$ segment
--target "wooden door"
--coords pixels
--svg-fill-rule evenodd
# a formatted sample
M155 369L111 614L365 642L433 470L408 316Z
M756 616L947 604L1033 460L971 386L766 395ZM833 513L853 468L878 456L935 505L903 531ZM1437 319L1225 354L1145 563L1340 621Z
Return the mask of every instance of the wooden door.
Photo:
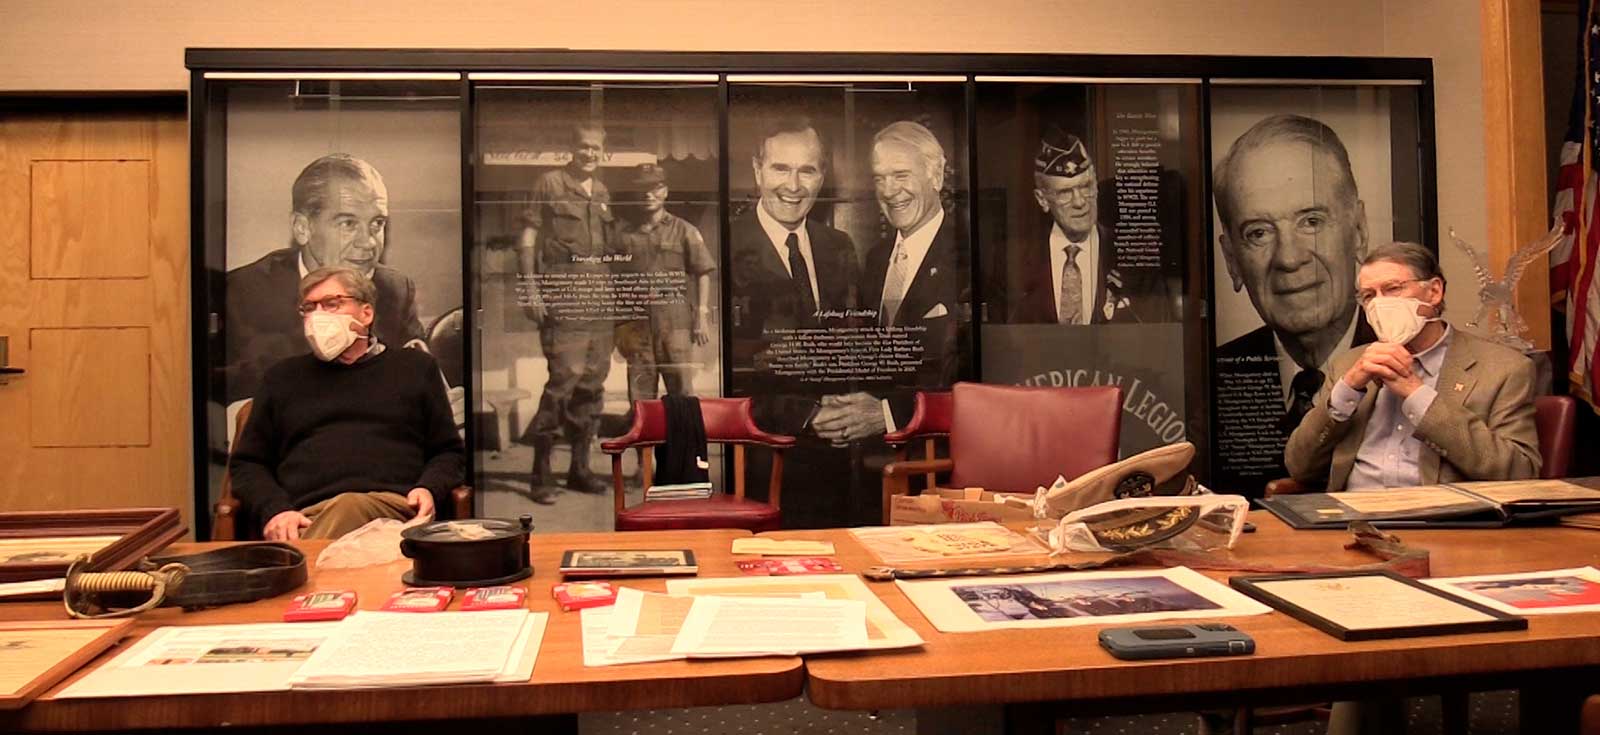
M188 161L185 118L169 104L98 106L76 102L71 109L0 113L0 337L7 338L10 367L25 370L0 384L0 511L153 506L177 507L192 527L191 396L189 341Z

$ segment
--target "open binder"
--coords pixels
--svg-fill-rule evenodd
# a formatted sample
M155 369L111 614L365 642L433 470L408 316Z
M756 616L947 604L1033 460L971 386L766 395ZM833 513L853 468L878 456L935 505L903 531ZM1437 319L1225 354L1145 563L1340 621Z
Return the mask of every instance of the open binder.
M1380 527L1494 527L1535 522L1567 515L1600 511L1600 478L1574 478L1570 479L1466 482L1364 492L1312 493L1272 496L1256 501L1295 529L1345 529L1351 521L1369 521Z

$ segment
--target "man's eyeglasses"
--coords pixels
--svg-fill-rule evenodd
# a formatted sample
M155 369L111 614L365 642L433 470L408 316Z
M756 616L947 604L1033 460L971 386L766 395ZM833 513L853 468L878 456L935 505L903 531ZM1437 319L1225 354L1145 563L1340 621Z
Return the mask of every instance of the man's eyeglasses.
M364 303L361 299L347 295L332 295L319 300L302 302L298 307L298 311L301 316L305 316L319 309L326 312L335 312L342 308L344 302L349 301Z
M1412 278L1389 281L1379 285L1374 289L1362 289L1358 291L1357 298L1359 304L1364 307L1377 296L1397 296L1403 294L1407 285L1414 283L1421 283L1421 280Z
M1097 182L1091 179L1076 185L1062 188L1047 192L1049 198L1059 204L1070 204L1074 198L1087 201L1097 195Z

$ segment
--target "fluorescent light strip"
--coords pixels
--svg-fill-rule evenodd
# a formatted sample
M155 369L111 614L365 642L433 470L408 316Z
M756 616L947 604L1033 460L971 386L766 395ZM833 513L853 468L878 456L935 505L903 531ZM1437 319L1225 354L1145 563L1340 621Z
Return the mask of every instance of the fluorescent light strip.
M930 83L966 82L967 77L951 75L939 76L846 75L737 75L729 74L728 79L729 83L745 83L749 84L772 83Z
M1422 86L1422 80L1410 79L1282 79L1260 78L1242 78L1232 79L1214 78L1210 82L1216 86Z
M384 80L407 81L459 81L462 74L454 72L376 72L369 73L358 72L205 72L204 79L235 80Z
M586 81L691 82L718 82L717 74L642 74L563 72L536 73L475 72L469 74L468 78L473 81Z
M1203 81L1199 78L1127 77L1122 78L1104 77L1063 77L1041 76L976 76L975 81L979 83L1079 83L1102 84L1185 84L1198 85Z

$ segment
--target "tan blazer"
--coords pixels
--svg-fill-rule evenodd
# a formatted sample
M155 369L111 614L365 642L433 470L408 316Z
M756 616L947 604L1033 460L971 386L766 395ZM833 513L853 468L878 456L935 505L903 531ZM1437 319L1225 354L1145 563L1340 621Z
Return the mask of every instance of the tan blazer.
M1422 444L1418 459L1420 484L1458 481L1521 479L1537 477L1541 464L1537 441L1533 388L1535 372L1531 360L1514 350L1453 328L1436 385L1437 396L1414 430ZM1354 414L1345 422L1332 421L1327 411L1328 398L1335 381L1340 380L1364 350L1365 346L1350 349L1334 358L1315 403L1288 440L1285 452L1285 465L1296 480L1307 485L1326 485L1329 492L1344 490L1376 402L1378 382L1370 383Z

